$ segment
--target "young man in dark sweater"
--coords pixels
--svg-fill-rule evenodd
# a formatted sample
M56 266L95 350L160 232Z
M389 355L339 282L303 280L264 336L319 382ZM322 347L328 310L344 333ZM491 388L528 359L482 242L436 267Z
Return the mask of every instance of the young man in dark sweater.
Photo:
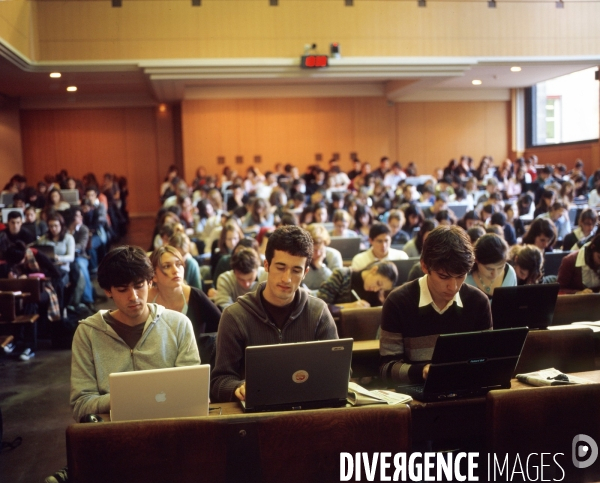
M264 267L268 275L267 281L259 284L256 290L238 298L236 302L225 309L219 322L215 366L211 375L211 401L216 402L245 400L245 349L249 346L338 339L337 329L325 302L310 295L308 291L299 287L308 270L313 253L313 240L308 232L298 226L282 226L274 231L269 238L266 249Z
M439 334L485 330L492 328L491 309L486 296L477 288L463 284L474 263L473 249L467 234L459 226L441 226L430 232L423 246L421 257L421 266L425 275L394 290L388 297L383 305L380 347L380 373L383 380L389 385L423 382L427 375L432 354Z

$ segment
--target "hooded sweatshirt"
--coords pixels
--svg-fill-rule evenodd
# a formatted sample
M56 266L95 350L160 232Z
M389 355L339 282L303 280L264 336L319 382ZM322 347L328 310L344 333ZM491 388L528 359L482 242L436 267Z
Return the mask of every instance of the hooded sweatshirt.
M294 300L295 307L287 321L280 329L270 320L263 306L260 295L266 286L262 282L255 291L238 298L236 303L226 308L222 315L218 330L215 366L211 375L211 400L215 402L236 401L235 390L245 381L245 348L250 346L338 339L337 329L326 304L321 300L311 296L307 290L298 288Z
M201 364L191 321L181 313L167 309L160 305L149 303L150 314L145 324L143 333L135 348L131 349L104 320L103 315L108 311L102 310L92 316L80 321L73 340L72 351L71 386L70 403L73 410L73 417L77 421L86 414L95 414L108 413L110 409L110 400L108 376L112 373L195 365Z

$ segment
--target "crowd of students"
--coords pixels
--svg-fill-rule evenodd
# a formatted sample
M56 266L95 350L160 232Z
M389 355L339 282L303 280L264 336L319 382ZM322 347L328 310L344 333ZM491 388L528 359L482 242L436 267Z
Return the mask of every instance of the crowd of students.
M419 176L414 162L405 168L382 157L378 169L372 170L369 163L354 160L352 170L344 174L337 160L330 161L327 172L318 165L309 166L304 174L291 165L278 164L273 171L262 173L255 167L249 167L244 177L226 166L221 177L209 176L200 168L190 186L178 176L177 168L171 168L161 188L162 209L158 213L152 249L166 242L173 233L185 233L194 247L192 254L201 264L209 260L210 271L204 268L202 278L213 281L212 298L222 304L254 289L263 274L259 269L268 235L277 225L297 225L307 228L313 237L316 252L305 285L317 295L321 285L343 264L338 252L329 246L331 237L360 237L362 251L351 262L352 271L360 271L380 261L390 261L420 256L425 238L438 225L456 225L464 229L477 247L478 259L466 282L478 287L491 297L495 287L556 281L556 276L545 276L543 254L555 250L580 250L594 252L600 243L593 243L597 228L596 198L600 181L600 169L588 178L579 159L570 172L563 166L539 166L536 156L505 161L495 168L491 158L485 155L476 167L471 157L462 156L431 176ZM566 263L577 264L575 272L585 271L587 285L571 275L571 271L561 270L558 281L564 291L578 291L600 287L592 275L600 266L588 255L589 262L583 266L567 256ZM238 242L246 237L254 237L258 241L257 259L239 265L219 284L224 268L231 269L230 257ZM580 207L577 226L571 227L569 209ZM408 281L424 274L416 262ZM361 298L353 307L371 305ZM451 207L460 208L464 215L457 217Z
M496 287L544 282L543 253L557 248L578 249L565 258L558 277L565 290L587 291L600 288L600 235L596 235L597 216L594 207L583 211L574 230L569 227L568 208L577 201L586 201L588 183L580 162L570 174L561 168L537 167L537 159L506 161L493 172L489 156L484 158L476 169L468 156L451 163L436 176L418 176L414 163L404 169L383 157L377 170L355 159L351 172L344 173L334 160L327 171L311 165L303 176L292 165L280 166L264 175L252 166L243 178L227 168L219 180L200 169L190 186L179 177L176 168L170 169L160 192L162 205L150 243L150 253L129 245L106 252L112 235L118 236L127 219L122 190L106 205L99 199L97 185L85 184L83 208L67 208L51 188L39 218L31 219L38 243L53 243L57 257L49 266L51 284L69 286L70 272L84 267L68 255L76 245L75 228L85 226L103 243L79 244L97 255L89 257L89 272L99 268L98 282L117 310L102 311L80 322L73 343L73 355L71 403L76 421L90 413L107 413L110 407L107 373L212 362L211 395L213 402L244 400L245 391L243 355L246 346L337 338L333 316L334 310L383 305L380 379L387 385L425 380L437 334L491 328L490 300ZM45 264L41 252L25 246L33 240L19 240L21 215L9 214L9 225L1 235L5 276L19 276L15 266L42 268ZM333 236L359 237L363 248L346 267L339 252L329 246ZM418 257L408 282L393 291L399 274L393 261L410 257ZM86 225L86 214L95 209L95 220L110 213L109 206L119 211L101 220L107 237L103 241L96 226ZM204 335L216 332L216 346L199 356ZM465 214L457 218L450 208L451 204L466 205ZM48 482L67 481L66 470L48 478ZM90 370L109 350L108 362ZM15 246L25 253L16 264Z
M43 338L52 337L54 345L68 345L76 322L69 323L69 318L76 319L78 315L95 312L94 303L97 297L92 286L91 276L96 273L100 262L112 243L116 242L125 233L128 220L127 203L128 190L126 180L115 175L105 174L103 183L99 184L94 173L88 173L80 180L71 177L63 170L55 176L48 175L34 187L28 185L26 178L20 175L14 175L2 190L3 200L9 201L4 208L7 213L5 223L0 223L0 278L45 277L39 307L27 306L24 310L39 313L37 336ZM25 361L35 356L37 341L36 332L25 326L16 341L21 350L20 359ZM76 190L78 201L71 203L65 201L61 190ZM4 347L5 352L10 353L16 349L15 343ZM48 257L44 247L53 247Z

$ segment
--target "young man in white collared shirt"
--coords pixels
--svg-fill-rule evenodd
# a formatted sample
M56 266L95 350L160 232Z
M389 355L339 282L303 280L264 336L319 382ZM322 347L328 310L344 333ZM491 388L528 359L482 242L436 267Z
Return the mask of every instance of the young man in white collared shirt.
M441 226L431 231L424 244L421 257L421 266L425 275L394 290L385 301L382 312L380 351L381 360L380 373L383 379L389 385L424 382L438 334L484 330L492 328L490 305L485 295L479 290L463 283L474 262L473 248L467 235L459 226Z
M388 225L381 223L374 223L370 229L369 236L370 248L354 256L351 265L352 270L356 271L360 271L379 261L390 261L407 259L408 255L404 251L391 248L391 231Z

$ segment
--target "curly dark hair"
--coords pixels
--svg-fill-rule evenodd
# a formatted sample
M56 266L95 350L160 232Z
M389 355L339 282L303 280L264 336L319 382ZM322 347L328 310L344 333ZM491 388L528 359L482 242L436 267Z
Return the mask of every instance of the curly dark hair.
M313 241L311 235L305 230L297 226L289 225L285 225L276 229L269 237L265 253L266 260L270 264L274 256L275 250L283 251L292 255L292 256L307 257L305 268L309 266L313 255Z
M421 259L429 271L442 271L451 276L461 276L470 272L473 266L475 259L473 247L468 236L464 230L456 225L450 226L439 226L431 231L423 244L423 249L421 255Z
M138 283L144 281L150 281L154 275L154 270L150 261L145 252L141 247L125 245L110 250L103 259L98 268L98 282L101 288L105 290L110 291L112 287L121 287L126 286L132 283Z

